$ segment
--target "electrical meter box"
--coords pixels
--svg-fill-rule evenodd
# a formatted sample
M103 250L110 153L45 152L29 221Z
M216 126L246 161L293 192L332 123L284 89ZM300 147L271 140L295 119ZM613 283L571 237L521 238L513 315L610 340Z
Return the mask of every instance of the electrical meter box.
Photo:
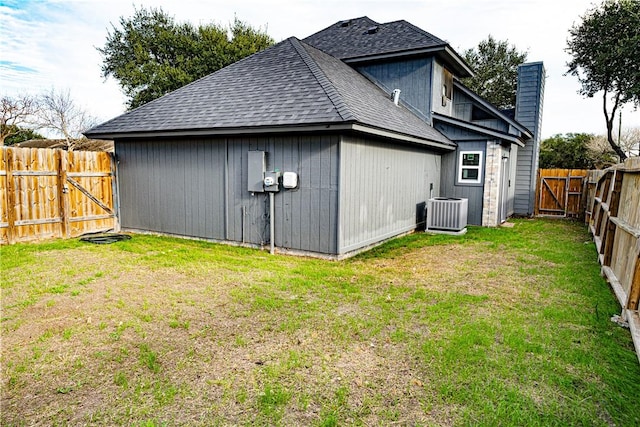
M279 192L279 180L282 172L275 170L277 171L268 171L264 173L264 178L263 182L264 186L264 191L271 192Z

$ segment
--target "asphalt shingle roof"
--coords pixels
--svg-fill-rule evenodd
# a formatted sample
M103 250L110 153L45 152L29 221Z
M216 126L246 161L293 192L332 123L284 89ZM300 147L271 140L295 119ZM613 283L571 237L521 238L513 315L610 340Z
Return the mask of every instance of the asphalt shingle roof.
M343 120L290 41L286 40L275 46L246 58L94 128L86 134L187 130L305 124L311 122L339 122Z
M447 46L447 42L403 20L380 24L365 16L336 23L302 40L303 41L331 55L344 60L375 55L388 54L419 49L427 49Z
M320 69L323 77L328 80L342 102L346 107L351 117L360 123L438 142L453 145L450 141L436 130L403 106L396 106L392 101L391 96L356 71L339 60L321 51L303 43L298 43L305 47L306 51Z
M246 58L140 107L93 128L85 133L89 137L143 133L217 130L271 126L286 126L349 123L357 123L443 144L453 145L446 137L402 106L395 106L390 96L345 63L292 37L270 48Z

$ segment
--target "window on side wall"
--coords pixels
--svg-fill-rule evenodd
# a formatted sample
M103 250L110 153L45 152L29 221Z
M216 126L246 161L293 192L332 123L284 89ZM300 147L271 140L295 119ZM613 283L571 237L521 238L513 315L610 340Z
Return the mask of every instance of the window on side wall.
M445 68L443 68L443 82L442 93L443 97L451 101L452 97L453 81L453 77L452 73Z
M461 151L459 156L458 175L458 184L477 184L481 183L482 173L482 151Z

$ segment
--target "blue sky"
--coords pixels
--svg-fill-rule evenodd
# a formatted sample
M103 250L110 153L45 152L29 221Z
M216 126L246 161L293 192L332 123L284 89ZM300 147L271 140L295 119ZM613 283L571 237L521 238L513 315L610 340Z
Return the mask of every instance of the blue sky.
M474 46L490 34L500 40L508 40L520 50L528 50L529 61L544 61L547 72L542 136L547 137L557 133L582 132L604 134L606 130L602 113L601 98L585 99L576 93L580 87L576 78L564 75L569 57L564 51L569 28L592 4L591 0L412 0L405 1L377 0L278 0L272 1L260 0L138 0L134 2L130 0L0 0L0 94L39 93L52 88L69 91L76 102L103 122L124 112L125 99L115 80L101 78L101 56L95 49L104 45L111 23L116 24L121 16L132 16L135 6L160 6L179 21L226 24L232 22L235 16L255 27L263 27L277 42L291 36L303 38L340 20L366 15L380 23L403 19L449 42L452 47L460 52ZM623 127L631 126L640 127L640 111L633 111L630 106L623 110Z

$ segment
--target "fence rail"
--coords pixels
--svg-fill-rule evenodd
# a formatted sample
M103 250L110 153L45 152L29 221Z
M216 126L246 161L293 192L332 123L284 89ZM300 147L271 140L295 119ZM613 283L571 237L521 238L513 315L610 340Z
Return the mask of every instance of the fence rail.
M638 314L640 295L640 157L633 157L621 164L600 172L591 204L589 227L596 243L603 274L610 284L621 306L623 316L629 323L636 351L640 359L640 318ZM590 180L595 181L595 171Z
M96 232L116 228L117 222L114 205L115 183L115 165L110 154L105 152L69 152L61 150L3 147L0 159L0 244L20 242L57 237L74 237L90 232Z

